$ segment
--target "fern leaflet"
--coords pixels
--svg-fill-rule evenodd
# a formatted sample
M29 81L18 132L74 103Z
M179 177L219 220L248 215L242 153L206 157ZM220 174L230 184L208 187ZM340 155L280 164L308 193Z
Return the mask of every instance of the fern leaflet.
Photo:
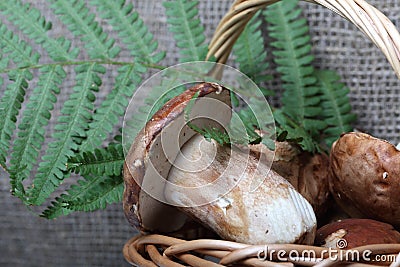
M94 92L96 92L101 83L101 78L97 75L105 72L105 67L94 63L76 67L77 77L77 84L73 89L74 91L64 105L61 111L62 115L58 118L58 122L55 128L56 132L53 135L54 141L50 143L45 155L42 157L42 161L39 166L37 174L34 179L34 185L29 193L29 202L35 205L40 205L54 191L64 178L64 172L67 170L66 165L68 157L74 156L74 151L78 150L79 145L85 136L85 129L87 129L89 121L92 119L93 105L95 98Z
M50 112L54 107L56 100L55 95L59 93L60 89L58 88L66 74L65 73L61 66L55 65L51 66L47 66L40 69L40 73L38 85L33 91L22 117L18 133L13 145L13 153L11 154L10 167L11 172L10 179L15 181L15 185L21 187L21 183L30 173L38 158L41 147L45 139L45 126L47 125L51 115Z
M92 152L84 152L73 157L69 159L67 165L67 169L73 171L82 175L89 175L87 174L102 176L102 175L113 176L117 176L121 174L122 167L124 160L124 155L122 145L118 144L119 145L111 145L105 148L100 149L96 149Z
M349 89L339 82L340 78L339 75L332 71L319 71L320 70L314 72L318 79L319 85L323 93L321 107L322 105L322 111L321 116L323 120L327 122L327 128L323 132L325 136L324 140L329 148L332 144L341 134L353 130L351 125L356 119L356 115L351 112L351 108L350 101L348 97Z
M85 183L90 183L97 187L86 190L86 194L73 199L68 203L68 209L75 211L92 211L106 208L106 205L122 201L123 190L124 186L122 177L120 176L102 177L104 176L95 176L93 177L85 177L85 181L79 183L80 187L85 187ZM97 180L97 183L91 183L92 178L93 179Z
M204 43L205 39L204 33L204 28L201 24L200 20L198 17L198 1L178 0L174 0L172 1L164 1L163 4L166 9L167 18L167 22L169 26L169 30L174 34L174 38L180 54L180 62L186 62L204 60L207 52L207 47Z
M156 63L164 57L165 53L160 52L156 54L157 42L153 40L153 37L139 17L137 12L133 10L132 4L126 4L124 0L120 0L118 3L106 1L101 1L95 0L90 2L99 9L103 18L109 20L114 29L119 32L120 37L130 50L131 54L137 58L135 64L123 66L118 69L118 74L114 88L96 111L93 117L93 122L89 123L89 128L86 139L80 148L81 151L90 151L99 146L106 138L108 133L112 131L115 124L118 123L118 118L123 116L129 100L141 80L140 74L144 73L147 69L139 62L145 62Z
M32 48L25 42L19 40L18 36L14 35L12 32L7 29L5 25L0 24L0 43L2 51L1 50L2 55L8 57L16 64L18 68L24 68L28 67L32 65L36 65L39 61L40 55L36 52L32 52Z
M269 67L269 63L267 61L267 54L264 48L264 41L260 27L262 21L260 19L259 13L257 13L248 23L243 31L235 43L233 48L233 52L236 57L235 61L239 64L240 71L247 75L253 81L262 88L262 83L271 80L272 76L265 73ZM271 95L271 92L263 88L262 90L264 95Z
M128 103L128 99L130 99L134 91L141 80L139 73L144 72L143 67L139 64L132 64L118 68L119 73L116 78L116 83L113 89L93 115L93 120L90 122L88 131L87 131L85 140L82 143L80 147L80 151L90 151L97 147L101 146L102 142L107 138L109 133L113 131L115 124L119 122L119 118L123 116Z
M79 36L84 44L91 59L108 59L116 57L120 53L120 48L114 45L115 40L111 38L110 40L107 35L95 20L95 14L91 13L86 6L86 1L73 0L69 1L64 1L50 0L53 4L51 5L56 15L60 15L60 18L74 35Z
M2 13L9 16L8 20L21 29L21 31L30 37L38 44L42 44L52 59L56 61L65 61L75 59L79 52L78 47L70 50L71 42L62 37L55 39L49 37L47 33L53 25L49 22L46 22L45 18L41 16L39 10L33 8L28 4L23 5L20 1L12 0L5 0L0 2L0 9Z
M77 182L77 185L73 185L68 189L66 194L63 194L59 197L43 212L41 216L49 219L53 219L62 215L67 215L76 210L88 210L92 211L100 208L104 208L107 203L113 203L122 200L123 186L123 181L122 176L111 177L97 176L87 176Z
M325 123L317 118L322 110L320 106L320 91L317 85L317 80L313 73L314 69L312 65L313 58L311 51L310 37L308 33L308 27L306 23L306 19L300 17L302 10L297 6L298 0L289 0L277 3L266 9L264 13L266 20L270 23L269 30L269 36L276 40L270 44L274 47L273 53L278 72L280 72L284 90L282 98L282 112L290 117L298 126L304 128L296 130L293 136L302 133L307 133L307 136L303 134L303 148L308 149L314 148L318 145L309 145L308 140L315 140L316 144L320 135L320 131L326 127Z
M28 81L33 78L32 74L29 70L24 69L11 71L8 75L11 82L7 87L0 101L0 124L2 128L0 130L0 139L2 140L0 146L0 154L1 165L4 166L11 141L11 137L16 127L17 117L21 108L21 104L24 100L25 92L28 87ZM39 54L32 52L32 48L23 41L20 41L18 37L8 30L5 25L0 24L0 49L2 58L6 57L10 60L2 60L3 68L10 63L15 64L18 68L23 68L27 66L37 64L40 58Z
M125 0L111 1L92 0L91 3L97 7L100 12L101 17L108 20L118 34L122 41L128 48L132 56L136 57L140 60L151 63L156 63L165 57L165 52L156 52L158 44L153 38L153 35L150 33L137 12L133 10L133 5L130 3L127 4Z
M285 90L282 99L283 105L282 107L283 111L297 121L302 123L309 118L314 118L319 115L321 109L318 105L320 100L318 96L319 90L316 84L316 79L313 75L313 68L311 64L313 60L311 53L310 37L308 34L308 27L306 23L306 19L299 18L302 9L296 8L298 0L288 0L288 1L276 3L266 10L264 14L267 21L271 24L269 28L269 34L275 41L270 44L275 48L273 52L274 60L278 65L277 70L282 74L283 86Z
M277 123L276 128L277 126L277 141L284 141L293 142L300 145L301 148L305 151L313 152L317 152L321 151L319 144L314 139L304 128L299 125L288 116L284 113L282 109L276 109L273 113L275 119Z
M21 105L24 99L25 93L28 86L28 81L33 78L31 73L27 70L20 71L13 71L9 73L9 80L12 81L7 87L3 97L0 101L0 125L2 126L0 134L1 141L2 139L0 150L1 155L0 157L2 166L5 166L6 161L7 153L10 147L11 142L11 138L16 127L17 117L21 108Z

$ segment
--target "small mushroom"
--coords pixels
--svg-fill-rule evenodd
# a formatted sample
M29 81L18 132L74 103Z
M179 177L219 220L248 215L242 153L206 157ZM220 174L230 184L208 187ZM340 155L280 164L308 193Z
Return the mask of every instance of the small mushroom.
M317 230L315 245L335 249L350 249L361 246L376 244L395 244L400 243L400 233L394 229L392 225L385 223L369 219L360 219L352 218L350 219L346 219L328 224Z
M389 223L400 228L400 153L395 146L386 141L376 138L364 133L357 133L353 132L344 134L332 145L330 161L332 173L330 181L330 189L336 201L341 207L345 211L352 217L365 218L370 218Z
M188 119L185 110L194 95L198 95L191 107L190 114L194 114L194 118L189 118L190 122L200 128L214 128L225 129L231 118L230 91L217 84L203 83L193 87L167 103L161 110L157 112L136 138L127 156L124 168L125 189L124 194L124 208L125 214L131 224L143 231L156 232L166 232L179 230L191 218L213 230L223 238L236 241L256 244L273 243L313 243L316 227L316 218L311 205L293 187L290 183L252 155L247 147L229 146L222 146L213 141L206 140L203 136L195 132L187 125ZM259 184L258 188L254 183Z

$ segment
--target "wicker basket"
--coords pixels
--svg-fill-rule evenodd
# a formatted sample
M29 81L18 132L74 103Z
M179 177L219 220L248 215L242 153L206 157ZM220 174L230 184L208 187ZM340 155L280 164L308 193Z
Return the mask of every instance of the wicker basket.
M166 266L170 267L181 266L289 266L297 265L306 266L330 266L339 264L366 266L374 266L373 262L364 262L360 259L346 262L346 257L339 257L335 260L327 254L325 248L304 245L288 244L251 245L215 239L186 240L160 235L138 235L129 240L123 248L124 257L130 263L137 266ZM400 34L390 20L378 10L363 0L305 0L305 1L322 5L349 20L370 38L382 51L392 66L396 74L400 79ZM214 55L219 63L225 63L235 42L252 16L260 9L280 0L236 0L228 12L223 18L218 26L210 43L208 56ZM379 245L370 245L351 249L360 253L370 250L374 253L368 256L378 255L386 255L387 261L379 262L379 266L386 265L392 267L400 265L400 244L383 244ZM292 252L291 257L287 257L283 260L276 257L269 260L260 260L264 255L266 248L270 251L281 251L287 255ZM316 253L306 258L302 257L304 251L312 251ZM347 254L344 249L342 255Z

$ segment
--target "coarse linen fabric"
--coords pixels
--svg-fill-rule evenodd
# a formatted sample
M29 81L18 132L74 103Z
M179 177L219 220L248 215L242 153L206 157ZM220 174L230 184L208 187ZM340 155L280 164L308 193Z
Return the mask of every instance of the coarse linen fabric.
M104 210L88 213L76 213L53 220L46 220L37 216L37 210L30 211L16 198L10 195L9 180L5 173L1 171L0 188L0 266L129 266L123 258L122 249L125 242L136 233L124 217L121 204L110 205ZM400 140L400 84L386 59L378 48L350 23L341 17L322 7L308 3L300 3L304 10L304 16L308 18L312 39L316 67L336 70L343 78L343 82L352 90L350 95L353 109L358 115L356 128L397 144ZM152 0L132 1L135 7L159 43L159 49L167 51L167 55L161 64L167 66L177 63L178 49L167 29L165 11L160 1ZM229 8L232 2L227 0L200 0L200 18L204 26L208 42L219 21ZM49 3L44 0L30 1L22 0L39 9L46 18L53 23L52 35L73 39L73 45L83 47L83 42L73 38L67 27L61 25L59 19L55 17L49 7ZM388 16L399 29L400 21L400 1L396 0L385 1L379 0L368 1ZM74 79L67 79L62 85L61 99L65 98L72 88ZM111 69L103 79L102 88L110 88L107 77L112 81L116 71ZM117 36L106 22L97 17L97 19L104 30L111 36ZM280 84L271 81L267 87L275 90L280 95ZM129 56L128 50L122 50L117 60ZM271 104L278 105L278 97L271 99ZM4 18L0 17L2 22L14 29ZM272 62L270 73L274 74L274 66ZM46 61L47 54L43 53L42 60ZM59 111L60 106L56 106L55 112ZM17 31L18 36L24 36ZM73 70L72 66L66 70ZM68 179L74 181L76 177Z

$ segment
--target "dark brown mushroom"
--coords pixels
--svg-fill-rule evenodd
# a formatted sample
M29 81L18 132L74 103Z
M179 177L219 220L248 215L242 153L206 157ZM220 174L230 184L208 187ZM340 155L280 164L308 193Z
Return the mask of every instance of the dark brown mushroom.
M352 217L369 218L389 223L400 228L400 153L395 146L386 141L376 138L364 133L359 133L351 132L343 135L333 144L330 159L332 174L330 182L330 189L336 201L341 207L345 211Z
M360 219L352 218L350 219L346 219L328 224L318 229L315 241L315 245L335 249L350 249L361 246L376 244L393 244L400 243L400 233L393 228L393 226L385 223L369 219Z

